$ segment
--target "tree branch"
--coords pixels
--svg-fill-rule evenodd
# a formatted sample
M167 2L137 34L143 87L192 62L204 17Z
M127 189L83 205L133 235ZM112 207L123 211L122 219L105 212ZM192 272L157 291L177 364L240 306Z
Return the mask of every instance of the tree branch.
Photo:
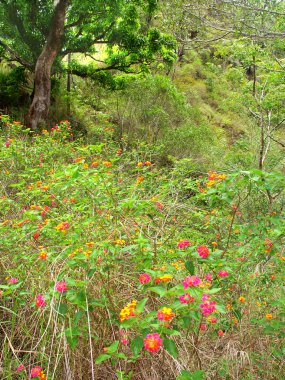
M277 140L270 135L267 135L269 138L270 139L275 142L282 146L284 149L285 147L285 143L283 143Z
M32 64L26 61L17 55L7 44L0 40L0 46L1 46L10 54L12 59L17 62L21 64L23 66L29 69L30 70L31 70L35 67Z

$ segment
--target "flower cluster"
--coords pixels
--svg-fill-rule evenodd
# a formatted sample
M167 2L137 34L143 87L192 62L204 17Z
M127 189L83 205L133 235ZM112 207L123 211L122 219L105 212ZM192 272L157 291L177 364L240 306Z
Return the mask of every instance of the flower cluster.
M70 228L70 223L68 222L63 222L59 224L55 227L56 229L57 230L64 231Z
M210 171L208 174L208 180L222 180L226 179L226 175L224 174L219 174L213 171Z
M14 284L18 283L18 279L17 279L13 277L12 277L8 279L8 282L12 284Z
M159 350L162 346L162 339L161 339L159 334L158 333L154 333L152 334L147 334L146 338L144 340L144 348L148 351L153 353L154 352L158 352Z
M123 322L124 320L128 320L131 317L135 317L135 313L134 313L136 305L137 305L137 301L135 300L133 300L133 301L125 306L120 312L120 321Z
M162 309L158 311L157 316L158 320L165 321L172 321L175 315L172 310L171 308L163 307Z
M164 206L161 202L157 201L154 202L158 209L162 210L164 207Z
M158 284L162 282L168 282L172 280L173 276L166 274L165 275L155 278L155 280L154 280L156 284Z
M227 277L229 274L229 272L225 270L220 270L218 273L219 276L222 277Z
M264 242L265 248L266 246L265 252L268 253L271 251L273 244L271 239L269 238L265 238Z
M187 304L191 303L195 301L195 298L193 297L188 293L184 293L184 294L178 297L178 298L182 304Z
M42 370L43 369L39 366L37 366L31 369L30 377L33 378L38 377L39 379L40 380L45 380L46 378L46 376Z
M186 289L191 286L195 287L199 285L201 283L201 279L195 275L191 276L187 276L182 282L184 289Z
M210 252L208 247L204 245L201 245L197 247L197 251L200 257L205 258L207 258L209 256L209 252Z
M114 241L114 244L119 245L124 245L125 244L125 240L122 239L118 239Z
M46 251L42 251L39 253L39 257L41 260L45 260L47 257L47 252Z
M153 164L149 161L144 161L146 162L139 162L137 165L137 167L147 166L151 166Z
M25 369L25 366L22 364L20 364L17 368L17 372L20 372Z
M146 178L143 176L139 176L137 179L136 184L138 185Z
M149 275L150 274L144 273L140 275L139 280L139 281L141 284L145 284L151 281L151 276Z
M39 294L36 299L36 306L38 307L42 307L46 306L46 303L44 298L43 295Z
M59 293L62 293L67 291L68 290L67 285L65 281L60 281L56 283L55 288Z
M190 241L186 240L182 240L177 243L178 248L182 249L191 245Z
M202 301L206 301L202 304L199 305L200 308L203 316L207 316L213 313L216 309L216 301L208 301L205 300L209 300L210 296L209 295L203 294L202 299Z

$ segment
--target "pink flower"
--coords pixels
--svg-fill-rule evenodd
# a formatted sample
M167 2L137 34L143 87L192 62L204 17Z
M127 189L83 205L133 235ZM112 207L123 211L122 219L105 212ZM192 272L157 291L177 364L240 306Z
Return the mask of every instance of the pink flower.
M155 201L155 203L158 208L162 210L164 207L164 205L158 201Z
M46 303L43 296L40 294L39 294L36 299L36 306L38 307L42 307L46 306Z
M195 298L193 297L188 293L184 293L184 294L178 297L178 298L182 304L188 304L195 301Z
M20 364L17 368L17 372L20 372L25 369L25 366L22 364Z
M205 279L208 281L212 281L212 274L211 273L207 273L205 276Z
M67 290L67 285L65 281L60 281L56 283L55 288L59 293L62 293L67 291L68 289Z
M201 331L205 331L206 329L206 324L202 324L201 323L200 328Z
M273 245L272 240L269 238L265 238L264 243L268 248L272 247Z
M162 339L161 339L159 334L158 333L155 333L151 334L147 334L146 338L144 340L144 347L147 351L152 352L158 352L160 348L162 345Z
M186 240L181 240L181 241L177 243L177 246L181 249L182 249L191 245L190 241Z
M201 283L201 279L195 275L193 276L187 276L182 282L182 283L184 287L184 289L186 289L191 286L197 287L195 286L197 286Z
M207 258L209 256L209 252L210 252L208 247L204 245L201 245L197 247L197 251L200 257L205 258Z
M202 301L206 301L210 299L210 295L209 294L205 294L203 293L202 297Z
M199 305L200 308L203 316L207 316L213 313L216 309L216 301L209 301L211 302L206 302L202 304Z
M129 342L128 339L124 338L121 339L121 344L126 345L128 345Z
M9 283L14 284L18 283L18 279L11 277L8 281Z
M222 277L227 277L229 274L229 272L225 270L220 270L218 273L219 276Z
M42 369L40 366L37 366L31 369L30 377L32 378L37 377L39 377L41 375Z
M149 275L150 274L144 273L139 276L139 280L141 284L145 284L151 281L151 276Z
M225 333L221 330L217 330L219 331L217 333L219 337L222 337L224 334Z

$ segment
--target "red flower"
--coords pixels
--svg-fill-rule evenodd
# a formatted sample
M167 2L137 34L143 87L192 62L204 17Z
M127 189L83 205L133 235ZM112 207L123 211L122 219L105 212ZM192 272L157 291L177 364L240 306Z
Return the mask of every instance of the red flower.
M33 237L36 241L39 237L40 235L40 232L38 231L34 233Z
M208 247L204 245L201 245L197 247L197 251L200 257L205 258L207 258L209 256L209 252L210 252Z

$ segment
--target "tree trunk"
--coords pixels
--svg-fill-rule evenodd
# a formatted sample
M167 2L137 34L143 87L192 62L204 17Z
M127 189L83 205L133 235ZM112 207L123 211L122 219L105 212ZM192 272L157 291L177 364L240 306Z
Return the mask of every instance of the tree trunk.
M28 119L28 125L32 130L36 130L39 122L47 119L50 105L51 75L51 68L61 46L61 42L64 31L64 27L67 5L70 0L58 0L56 3L47 41L37 61L35 69L35 76L34 83L35 87L33 100L29 110Z
M68 117L70 117L71 111L70 92L71 94L71 73L70 69L71 61L71 53L69 53L68 56L68 66L67 83L67 113Z

